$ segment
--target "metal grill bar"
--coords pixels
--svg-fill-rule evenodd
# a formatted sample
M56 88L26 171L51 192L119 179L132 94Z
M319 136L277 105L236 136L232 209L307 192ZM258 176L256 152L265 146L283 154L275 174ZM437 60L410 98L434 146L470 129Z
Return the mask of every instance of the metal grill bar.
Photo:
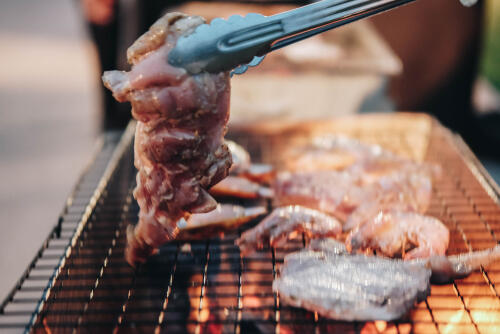
M81 204L89 202L101 178L120 137L121 133L108 133L99 141L91 164L86 167L77 185L68 199L60 216L57 223L19 280L0 306L0 329L4 330L11 329L18 331L27 327L33 314L37 312L36 308L40 300L47 291L47 283L52 274L58 266L59 261L65 249L62 245L67 245L74 234L75 228L73 222L80 219L82 215ZM28 292L34 297L28 298L23 298ZM43 275L39 273L48 273Z

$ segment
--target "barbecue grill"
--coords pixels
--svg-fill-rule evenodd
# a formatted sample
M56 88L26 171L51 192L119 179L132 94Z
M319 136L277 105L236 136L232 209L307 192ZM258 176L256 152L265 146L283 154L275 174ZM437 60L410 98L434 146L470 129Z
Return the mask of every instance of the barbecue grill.
M179 242L168 243L145 264L133 269L125 262L123 254L126 241L126 226L137 222L138 208L132 196L135 180L135 170L133 166L133 135L135 123L131 123L122 135L106 134L100 151L80 179L57 224L17 284L0 307L0 328L2 332L64 333L89 332L137 333L142 332L191 333L317 333L324 332L347 333L498 333L500 329L500 262L451 284L432 287L431 295L412 310L408 316L396 322L342 322L326 319L315 313L283 305L271 286L285 255L304 246L308 241L302 235L277 248L268 248L243 258L233 241L246 229L256 224L258 219L223 236L192 242L188 247ZM434 185L432 202L428 214L440 218L451 231L449 254L493 247L500 236L500 191L462 140L425 115L411 114L392 114L357 117L328 122L306 123L269 123L256 127L235 127L229 136L247 148L254 159L278 164L284 145L301 136L323 133L344 133L372 143L377 143L402 155L441 164L445 174ZM240 205L256 205L241 201Z

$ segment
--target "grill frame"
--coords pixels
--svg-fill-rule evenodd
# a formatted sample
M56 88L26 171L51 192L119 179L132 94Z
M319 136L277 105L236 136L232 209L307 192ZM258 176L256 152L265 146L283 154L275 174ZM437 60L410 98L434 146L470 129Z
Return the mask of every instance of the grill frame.
M77 314L81 326L87 314L98 316L102 309L94 309L88 304L100 302L117 302L115 298L96 295L100 288L112 289L109 279L128 284L129 288L120 292L123 296L121 313L115 315L116 323L111 327L119 332L128 325L150 324L145 318L154 312L155 326L147 328L158 332L171 331L207 332L218 330L238 333L244 331L285 332L289 329L320 332L334 329L349 332L384 328L398 332L415 332L445 332L450 329L485 333L500 328L500 316L491 327L475 313L479 308L473 305L483 298L496 305L488 311L500 312L500 298L494 283L500 280L500 266L491 271L494 276L483 270L467 279L458 281L451 285L433 287L431 296L411 313L423 320L418 327L404 319L392 324L368 323L347 323L331 321L312 313L280 305L279 296L270 291L271 280L278 274L277 267L285 253L303 247L306 241L303 237L293 241L280 248L262 252L250 259L242 258L231 242L242 230L226 234L226 239L195 242L191 247L193 256L182 253L179 243L163 247L157 260L136 270L129 269L123 274L107 277L106 270L114 266L121 269L125 261L119 259L123 246L123 233L115 235L125 222L134 219L137 209L132 200L130 191L133 183L128 185L126 198L120 203L114 203L109 194L115 178L119 173L134 173L132 168L123 164L124 159L130 159L134 124L131 123L119 141L116 135L105 138L100 152L79 181L74 193L67 202L57 224L24 274L0 307L0 329L44 332L49 325L40 320L48 304L61 304L82 301L84 310L59 309L51 311L57 315L70 317ZM486 214L499 214L500 192L498 187L460 137L441 127L436 121L432 121L433 140L446 140L472 176L470 182L479 184L464 189L447 184L437 186L441 202L446 200L447 192L470 191L474 200L481 189L495 204L495 211L490 204L474 203L476 210L483 205ZM109 236L85 240L86 226L93 223L92 216L99 213L106 220L111 219L115 232L98 274L86 277L85 270L96 269L84 259L91 259L92 254L83 253L78 256L83 262L74 263L72 278L89 279L91 283L87 286L74 286L68 289L78 296L71 295L52 300L50 294L57 292L56 282L65 278L62 269L71 261L72 251L82 241L92 243L97 248L109 242ZM485 247L478 238L478 245L472 245L467 235L474 235L476 228L482 224L491 234L492 240L498 242L500 230L491 224L496 218L480 217L479 222L453 221L456 214L461 215L460 208L453 207L445 213L462 237L465 246L450 244L450 253ZM192 311L186 320L181 313L184 304L171 309L180 277L189 276L190 286L182 286L188 300L198 298L198 310ZM129 319L128 308L159 297L163 300L160 308L151 306L136 310L140 316L137 320ZM43 282L47 282L40 299L19 297L20 292L38 292L42 285L31 287L26 283L32 280ZM223 322L202 319L205 311L204 304L209 304L212 313L225 312L229 314ZM28 322L5 325L1 318L7 316L24 316L30 313ZM72 321L58 328L64 331L85 332L95 327L76 326ZM252 297L265 301L255 315L252 308L247 306ZM231 135L242 143L252 134L240 129ZM95 212L102 203L110 203L119 210ZM275 144L275 137L261 134L263 143ZM17 311L8 308L20 301L27 307ZM431 214L442 215L439 205L430 207ZM51 273L51 265L43 264L48 259L59 261ZM159 262L169 269L162 271L154 268ZM258 155L265 159L270 153L261 150ZM78 222L68 227L64 224L69 220ZM164 327L166 321L179 327ZM108 323L94 322L94 326L104 326ZM90 175L93 182L86 183L84 179ZM49 273L45 276L36 274L41 270ZM110 217L118 217L119 222L113 222ZM216 306L211 305L213 299L218 301ZM126 276L132 273L132 278L128 281ZM440 305L448 302L452 307ZM142 275L156 271L154 275ZM64 246L64 240L70 241ZM456 313L461 308L463 313Z
M25 316L23 322L0 322L0 330L5 331L19 332L21 330L28 332L44 299L50 288L51 279L56 275L59 266L65 255L67 249L70 245L78 227L82 225L83 214L93 206L93 201L100 196L98 190L100 183L106 183L106 179L110 174L105 172L113 166L113 157L119 153L115 153L119 147L121 142L128 141L133 133L134 124L130 124L125 131L109 131L101 136L96 143L92 157L89 162L83 169L82 174L78 179L74 188L65 203L56 223L21 276L6 296L0 305L0 320L8 316ZM21 310L11 312L5 311L9 306L15 303L16 298L22 290L39 294L38 298L18 298L24 306ZM43 271L47 270L52 271L47 277L40 275L34 275L38 270ZM28 283L29 278L42 283L34 286ZM39 264L44 261L57 262L55 267L48 264ZM53 247L51 243L59 243ZM84 210L79 210L83 206Z

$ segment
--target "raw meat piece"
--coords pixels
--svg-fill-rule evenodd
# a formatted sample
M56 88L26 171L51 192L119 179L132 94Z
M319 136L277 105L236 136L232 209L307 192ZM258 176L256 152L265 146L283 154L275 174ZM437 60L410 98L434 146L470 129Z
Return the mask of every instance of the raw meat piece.
M112 71L104 73L103 80L118 101L130 101L132 105L132 116L138 120L135 142L135 166L139 170L134 195L140 206L139 221L133 232L129 228L126 258L131 265L142 262L160 245L176 237L178 232L176 222L190 213L208 212L216 207L216 202L205 190L224 178L228 173L231 163L231 156L223 140L229 115L229 102L230 90L228 73L190 75L183 69L170 66L167 61L168 54L181 35L190 33L205 21L200 17L170 12L160 19L127 50L128 60L133 66L130 72Z

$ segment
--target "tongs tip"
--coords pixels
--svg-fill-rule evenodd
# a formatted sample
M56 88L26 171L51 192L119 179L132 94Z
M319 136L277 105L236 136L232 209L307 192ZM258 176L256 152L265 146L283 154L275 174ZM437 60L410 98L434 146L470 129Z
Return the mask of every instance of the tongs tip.
M173 66L182 67L192 74L197 74L204 71L214 73L225 71L232 71L231 74L239 74L244 73L249 66L257 66L264 57L255 57L255 55L264 53L263 47L259 45L251 47L244 47L239 43L236 45L230 44L232 33L265 22L266 17L260 14L250 13L244 17L239 15L233 15L226 20L221 18L215 18L208 24L203 24L197 27L191 34L183 36L179 38L176 45L171 51L168 57L168 62Z

